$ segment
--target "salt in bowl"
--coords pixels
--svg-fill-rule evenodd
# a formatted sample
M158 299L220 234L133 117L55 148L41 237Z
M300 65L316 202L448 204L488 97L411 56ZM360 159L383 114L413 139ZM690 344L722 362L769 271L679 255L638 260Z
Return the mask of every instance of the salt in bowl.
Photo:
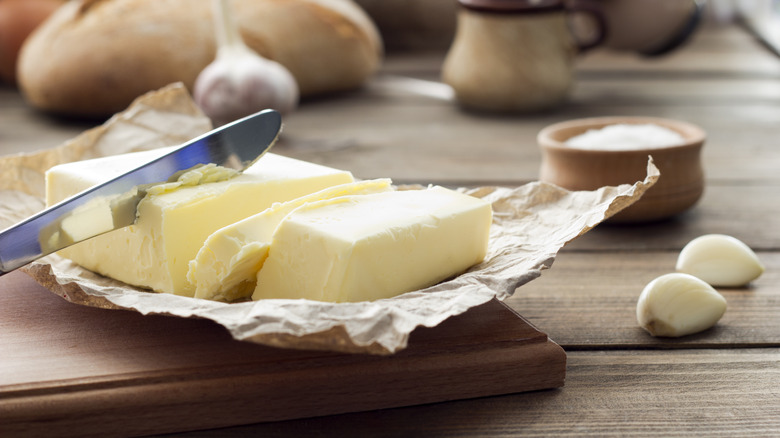
M647 169L648 155L652 157L661 174L657 182L635 203L611 218L610 223L631 223L656 221L674 216L694 206L703 194L704 178L701 162L701 152L706 136L702 129L687 122L653 117L599 117L572 120L551 125L540 131L537 138L542 154L540 180L574 191L583 190L595 190L601 187L635 183L644 179ZM652 125L674 131L682 137L682 142L665 146L639 146L630 143L602 145L591 144L586 148L567 145L567 140L590 131L599 130L612 125Z

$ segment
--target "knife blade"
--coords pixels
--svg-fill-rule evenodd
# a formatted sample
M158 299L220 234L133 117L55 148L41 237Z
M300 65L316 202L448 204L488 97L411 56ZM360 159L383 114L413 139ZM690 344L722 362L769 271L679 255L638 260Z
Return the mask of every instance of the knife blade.
M282 125L280 113L273 110L265 110L232 122L202 135L104 183L94 186L60 202L0 232L0 276L65 247L112 230L131 225L135 222L137 205L144 196L143 186L166 182L174 175L197 166L211 163L242 170L256 161L272 147L279 135Z

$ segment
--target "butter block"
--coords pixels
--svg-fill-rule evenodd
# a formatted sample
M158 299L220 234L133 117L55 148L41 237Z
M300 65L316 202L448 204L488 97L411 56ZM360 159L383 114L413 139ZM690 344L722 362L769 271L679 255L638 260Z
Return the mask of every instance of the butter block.
M97 184L102 183L122 173L126 172L154 159L158 158L173 150L176 147L167 147L146 151L130 153L119 156L110 156L85 160L54 166L47 171L45 180L46 186L46 203L50 206Z
M268 254L274 232L279 224L290 212L307 203L335 198L340 196L369 194L392 190L391 179L378 179L338 185L282 203L278 203L262 212L220 229L209 236L195 258L189 262L188 280L195 288L195 297L222 301L233 301L251 296L255 286L257 274Z
M492 215L491 205L486 201L440 187L432 187L424 190L397 191L357 196L346 196L303 205L285 217L274 233L269 253L257 277L257 284L252 296L254 300L273 298L304 299L334 302L351 302L381 299L430 286L462 272L483 260L486 254Z
M85 268L129 284L162 292L192 296L196 290L186 279L189 261L194 258L208 236L218 229L269 208L274 203L287 201L331 186L354 181L352 175L347 172L268 153L239 175L227 180L193 185L186 176L183 183L164 184L157 190L151 190L137 207L138 219L134 225L110 232L62 250L58 253ZM47 203L51 205L63 199L109 179L146 161L160 151L151 151L54 166L47 174Z

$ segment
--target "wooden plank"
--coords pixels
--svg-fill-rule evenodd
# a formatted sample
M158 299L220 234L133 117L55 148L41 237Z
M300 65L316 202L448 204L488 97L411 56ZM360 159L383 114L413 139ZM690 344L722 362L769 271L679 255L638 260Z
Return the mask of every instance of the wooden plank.
M522 120L516 117L486 117L460 111L449 105L420 105L397 103L384 106L361 103L366 97L356 97L348 102L327 104L327 109L321 106L305 107L288 118L284 139L275 149L277 153L351 170L361 177L391 177L401 182L495 184L520 183L538 179L541 156L536 143L537 132L549 124L569 119L610 115L648 115L681 119L700 125L708 134L702 157L706 178L710 181L766 182L779 183L780 150L776 146L773 120L780 120L780 107L760 104L742 105L738 113L725 101L718 105L694 104L687 103L669 110L668 102L650 106L609 103L609 99L594 103L575 102L552 115L529 116Z
M548 124L573 118L610 115L648 115L683 119L702 126L708 133L703 159L708 180L767 181L779 182L780 149L776 148L774 125L780 118L780 111L772 94L780 92L776 81L702 80L694 78L683 80L673 78L641 79L624 78L604 80L585 79L578 82L569 104L551 113L530 115L496 116L464 112L451 103L398 91L388 94L388 90L371 85L364 90L326 99L305 102L298 111L286 118L283 138L273 151L289 156L351 170L360 177L390 177L401 183L437 183L451 185L514 185L537 179L541 156L535 141L537 133ZM7 154L56 146L92 125L86 122L74 123L48 118L26 107L17 92L6 88L0 90L5 107L4 117L0 119L0 153Z
M520 123L516 118L487 118L461 112L449 106L429 105L424 109L416 106L366 107L357 100L312 103L289 118L283 141L273 149L277 153L350 170L362 178L391 177L398 183L434 183L452 186L501 185L515 186L538 178L540 155L534 139L539 129L555 120L548 116L531 118ZM643 227L640 234L633 228L598 228L573 244L574 249L661 249L678 248L697 235L713 232L741 235L747 243L759 249L780 248L780 235L771 231L780 228L780 192L776 189L780 181L780 150L775 145L774 125L766 118L773 114L780 118L780 109L767 110L762 119L758 117L760 107L745 107L737 114L726 106L700 107L681 107L671 116L690 119L706 128L710 135L703 156L707 185L702 202L691 212L672 221ZM578 114L569 108L560 114L569 117L604 114ZM624 114L647 114L635 107L630 111L623 109ZM697 113L696 118L683 116Z
M40 112L36 111L25 103L18 90L6 84L0 84L0 155L31 152L55 147L85 130L94 126L97 122L66 120L50 117Z
M636 302L644 286L658 276L674 271L678 252L639 252L626 252L590 253L568 252L560 254L554 265L539 278L519 288L507 303L569 351L574 349L633 348L720 348L780 346L780 255L774 252L758 254L767 269L763 275L747 288L735 289L718 288L727 300L728 308L723 318L714 328L701 333L680 338L653 338L641 329L636 322Z
M780 386L780 349L748 349L740 350L617 351L570 351L566 386L557 390L395 409L256 425L189 434L191 438L242 436L284 437L316 434L322 437L364 436L381 437L416 436L459 437L486 437L509 436L538 437L602 437L609 436L632 437L733 437L776 436L780 427L780 398L777 393Z
M600 225L569 245L563 250L590 251L607 251L611 250L636 252L650 250L667 250L678 251L692 239L704 234L717 233L733 235L743 241L756 251L772 251L780 248L780 236L775 232L780 226L780 191L777 186L708 185L700 202L691 209L676 217L663 221L645 224L612 225L608 224Z
M606 104L630 103L632 105L656 105L662 102L684 106L695 104L713 104L730 102L733 104L738 102L770 104L780 98L780 87L777 82L778 78L754 79L710 78L693 77L686 79L659 77L655 74L651 78L633 77L626 78L603 75L596 79L582 78L576 85L571 97L577 104L593 104L594 108Z
M541 155L535 143L535 135L543 125L520 125L507 119L478 117L463 113L450 104L430 105L423 107L400 105L364 105L354 102L347 105L329 105L327 111L322 108L306 108L290 117L285 128L285 135L275 151L288 156L350 170L361 178L390 177L399 182L414 182L419 183L467 180L472 181L512 181L525 176L537 175Z
M672 52L656 57L646 57L630 52L618 52L600 48L584 54L577 59L577 67L580 72L599 74L605 72L612 74L616 72L629 73L649 73L662 74L671 72L688 73L722 74L736 76L780 76L780 65L760 42L743 29L735 26L719 26L711 24L699 29L685 45Z
M431 328L413 331L408 349L391 356L350 355L322 352L281 350L232 340L223 328L209 321L161 316L145 316L129 311L112 311L70 304L42 288L18 271L0 279L0 436L51 434L59 436L130 435L202 429L276 420L316 416L552 388L564 385L566 353L504 304L494 301Z

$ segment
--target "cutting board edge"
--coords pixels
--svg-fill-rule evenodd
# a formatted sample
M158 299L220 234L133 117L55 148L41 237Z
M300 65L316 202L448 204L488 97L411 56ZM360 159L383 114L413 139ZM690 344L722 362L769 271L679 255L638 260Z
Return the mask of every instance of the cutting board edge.
M486 349L476 349L471 352L457 352L439 363L451 364L451 368L430 365L424 358L412 357L405 360L389 360L373 372L368 372L359 364L343 367L333 376L334 367L323 366L315 370L298 370L279 379L275 376L260 374L145 384L120 388L93 388L81 391L64 388L52 393L0 399L0 431L4 437L38 432L89 436L114 432L134 435L215 428L391 408L563 387L565 378L566 356L562 348L550 339L514 349L507 342L488 350L493 356L490 367L484 367ZM392 394L387 398L376 385L391 385ZM352 379L350 386L339 386L347 376ZM417 373L414 380L404 376L407 372ZM41 405L46 405L46 415L41 414ZM245 403L254 397L258 404Z

